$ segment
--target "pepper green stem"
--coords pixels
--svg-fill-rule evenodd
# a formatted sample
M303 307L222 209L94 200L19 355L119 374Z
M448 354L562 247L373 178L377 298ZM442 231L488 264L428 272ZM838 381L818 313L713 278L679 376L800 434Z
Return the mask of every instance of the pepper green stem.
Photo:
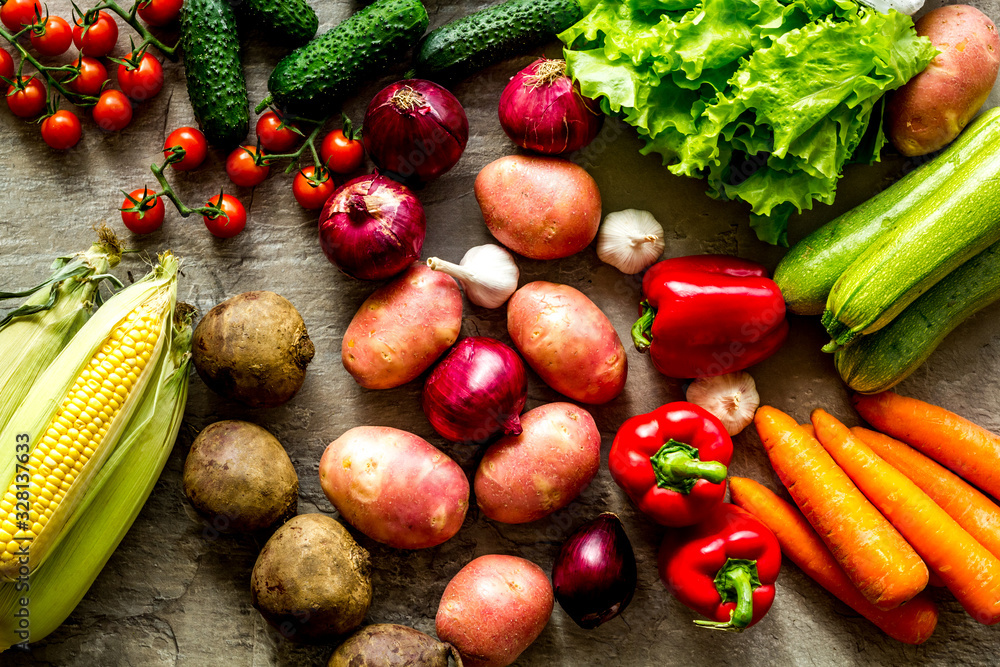
M648 301L643 300L640 305L642 309L641 317L636 321L631 330L631 335L635 348L640 352L646 352L652 343L651 327L655 318L656 311L651 306Z
M736 605L731 614L729 621L723 622L700 620L694 620L696 625L711 629L735 632L740 632L751 624L753 613L753 591L761 585L758 575L756 561L750 560L729 558L715 577L715 584L723 602L735 601Z
M662 488L669 488L683 494L689 494L697 481L703 479L713 483L720 483L724 481L728 471L725 465L717 461L700 461L698 450L690 445L671 439L658 450L650 459L658 486Z

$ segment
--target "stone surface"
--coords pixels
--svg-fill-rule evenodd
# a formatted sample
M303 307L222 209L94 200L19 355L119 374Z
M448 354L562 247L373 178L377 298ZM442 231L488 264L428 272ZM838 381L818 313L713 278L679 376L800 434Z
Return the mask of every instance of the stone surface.
M215 152L198 172L169 176L183 199L193 206L226 188L249 205L248 230L229 242L212 239L198 218L182 219L171 209L162 230L138 239L123 230L117 211L124 190L155 184L148 171L170 129L193 122L181 66L167 61L165 91L136 110L134 122L120 134L104 134L85 118L83 143L65 155L47 149L34 126L0 111L0 261L3 285L29 285L43 277L52 258L88 247L94 224L107 221L143 254L130 256L117 271L120 276L144 274L148 256L168 247L185 260L179 296L202 311L235 294L256 288L277 291L298 306L317 348L301 394L281 408L253 412L219 398L193 376L185 423L173 453L145 508L84 600L60 629L25 654L2 654L0 663L32 665L253 666L324 665L332 647L296 645L269 628L250 604L249 575L262 541L249 537L221 536L191 509L181 490L182 463L195 433L214 420L234 418L252 420L273 432L287 449L301 479L299 511L336 514L320 490L317 469L323 447L350 427L378 423L414 431L454 456L471 476L477 452L445 443L435 435L419 407L420 381L386 392L358 388L339 363L340 340L351 316L375 285L346 278L322 256L316 241L316 216L302 211L292 199L290 177L276 172L254 191L230 187L224 172L225 155ZM490 553L520 554L548 570L562 540L579 524L608 509L621 515L640 561L638 591L625 616L589 633L578 628L558 606L541 638L520 658L518 665L878 665L903 664L965 665L997 663L996 633L972 621L946 592L933 591L942 611L937 633L923 647L895 643L786 562L773 610L754 630L736 636L695 629L693 614L667 594L656 572L656 551L664 530L641 517L612 481L605 464L615 429L627 418L683 396L682 384L659 376L644 356L629 350L630 377L623 397L592 410L604 438L604 463L596 479L574 504L546 519L522 527L497 524L480 517L474 505L459 535L439 548L415 552L394 551L355 533L373 555L376 593L367 621L402 623L433 634L437 602L449 578L474 557ZM604 198L604 213L630 207L651 210L667 230L667 256L718 251L757 259L773 267L784 251L758 243L748 225L744 207L708 200L700 182L672 176L653 158L638 155L639 142L631 129L609 120L593 145L574 158L593 172ZM505 81L531 58L526 56L489 69L453 89L468 111L472 137L457 168L419 193L429 217L425 253L457 262L468 247L491 241L471 191L478 169L515 149L497 125L496 104ZM1000 356L999 304L964 323L900 391L941 404L1000 432L1000 394L995 388ZM829 356L818 351L825 339L817 318L793 318L790 339L780 354L752 369L763 400L804 420L819 405L852 424L857 422ZM575 257L549 263L519 259L523 282L544 279L575 285L607 313L624 338L635 316L639 283L598 262L593 246ZM877 167L850 167L835 206L822 206L792 222L791 241L882 189L908 167L903 160L890 158ZM781 488L752 429L737 437L732 472ZM263 97L267 75L281 54L252 35L244 41L245 68L253 103ZM503 310L490 311L467 304L462 334L507 338ZM427 2L433 27L487 3ZM353 2L315 2L324 31L358 8ZM561 398L531 376L528 408ZM362 90L346 107L359 120L366 102L390 76ZM998 0L974 3L1000 20ZM69 16L68 0L52 0L50 11ZM128 30L123 28L118 53L126 51Z

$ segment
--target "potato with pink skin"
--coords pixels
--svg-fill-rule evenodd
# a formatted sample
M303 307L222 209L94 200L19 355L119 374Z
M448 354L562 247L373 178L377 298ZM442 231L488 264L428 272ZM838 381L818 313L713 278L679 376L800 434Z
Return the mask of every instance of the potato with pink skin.
M488 229L498 241L515 252L533 259L556 259L570 256L586 248L596 236L601 218L601 197L596 182L582 167L562 158L516 155L511 155L499 159L484 167L475 179L474 190Z
M463 471L452 459L423 439L411 433L390 427L361 426L350 429L327 447L320 460L319 473L322 490L345 520L370 538L395 548L418 549L436 546L451 538L461 527L468 508L470 485Z
M887 132L892 142L902 154L909 156L923 155L940 149L955 139L972 119L987 99L1000 70L1000 37L992 20L976 8L966 5L947 5L929 12L916 22L917 33L928 38L940 52L925 70L890 95L887 114Z
M439 639L458 649L466 667L507 667L539 636L547 624L553 608L554 598L552 587L544 572L534 563L518 557L502 555L486 555L475 559L459 571L445 588L436 616L436 631Z
M489 519L505 523L525 523L540 519L568 505L586 488L598 471L600 462L601 437L593 418L588 412L572 404L560 402L540 406L521 416L522 432L519 436L506 436L489 447L480 464L475 477L474 487L478 506Z
M507 315L508 331L515 345L531 367L550 387L574 400L591 404L605 403L617 397L624 389L628 368L626 354L616 331L602 311L584 294L570 286L542 281L536 281L523 286L509 300Z
M449 276L420 264L415 264L403 274L377 290L362 304L345 332L342 344L342 361L345 368L361 386L371 389L385 389L400 386L416 378L457 340L461 328L462 299L457 282Z

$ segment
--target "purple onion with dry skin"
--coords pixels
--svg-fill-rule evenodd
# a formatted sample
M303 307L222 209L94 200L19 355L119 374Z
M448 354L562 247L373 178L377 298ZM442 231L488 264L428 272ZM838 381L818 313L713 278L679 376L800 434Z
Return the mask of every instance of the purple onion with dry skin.
M553 566L553 582L555 597L570 617L583 629L593 629L621 614L632 600L637 582L637 566L634 551L620 520L615 514L606 512L577 529L563 544Z

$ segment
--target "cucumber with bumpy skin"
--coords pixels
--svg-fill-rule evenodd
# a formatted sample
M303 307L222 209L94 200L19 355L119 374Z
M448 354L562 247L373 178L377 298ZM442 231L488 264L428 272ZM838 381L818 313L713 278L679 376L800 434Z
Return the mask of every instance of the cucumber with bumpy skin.
M933 160L912 171L888 188L818 229L797 243L778 264L773 278L781 290L790 311L802 315L822 315L830 291L839 278L864 251L898 223L908 211L939 188L944 181L986 143L1000 137L1000 122L994 122L1000 115L1000 107L988 111L966 129L950 147Z
M416 44L428 25L427 13L419 0L378 0L327 32L289 54L279 62L268 79L269 96L257 106L258 112L272 103L282 109L315 117L331 110L363 82L373 80L391 63Z
M911 304L888 325L872 335L862 337L849 347L838 350L835 355L835 364L842 378L853 389L862 393L878 393L889 389L907 377L926 360L948 334L967 318L1000 298L1000 243L996 243L958 268Z
M522 55L527 51L554 39L556 35L576 23L584 15L578 0L508 0L446 24L429 33L422 41L417 53L415 65L418 76L439 81L446 81L459 79L487 66L514 56Z
M222 148L230 148L244 139L249 131L249 101L240 58L236 22L230 0L185 0L180 15L180 38L183 50L188 92L195 115L209 143Z
M308 42L315 36L318 28L318 18L314 10L303 0L245 0L239 5L259 28L264 38L275 45L299 46Z

